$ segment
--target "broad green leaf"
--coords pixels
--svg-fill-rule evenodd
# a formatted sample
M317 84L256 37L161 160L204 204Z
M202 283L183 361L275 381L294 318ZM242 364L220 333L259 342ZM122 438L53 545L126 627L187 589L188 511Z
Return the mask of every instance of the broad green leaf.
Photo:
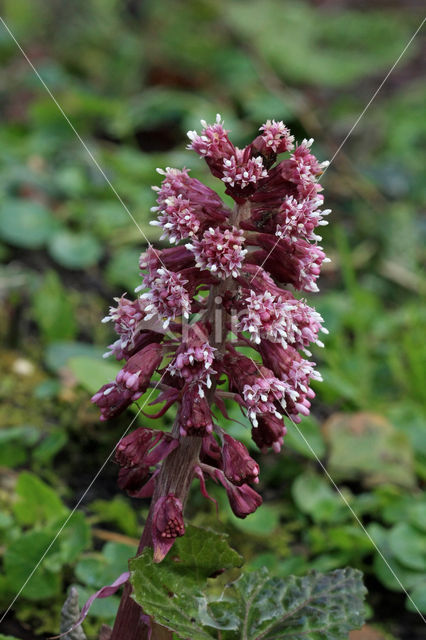
M95 358L101 360L105 349L100 348L87 343L67 341L59 341L49 344L45 353L46 366L53 371L57 372L68 364L69 360L74 357L81 356L86 356L95 359ZM104 380L102 384L106 381Z
M41 287L33 294L33 312L37 323L43 335L46 340L71 339L75 336L76 330L76 323L74 315L73 305L58 276L55 271L48 271L45 276Z
M40 436L40 431L34 427L23 425L0 430L0 466L12 468L24 463L27 459L29 454L29 448L36 443Z
M218 571L223 569L240 566L242 561L241 556L229 546L226 535L217 533L211 530L208 530L188 525L184 536L177 539L174 547L167 557L179 558L179 561L173 560L170 561L174 571L186 576L189 572L192 578L190 579L200 583Z
M285 438L284 445L311 459L322 458L325 453L325 445L320 426L316 419L311 416L308 418L303 418L300 424L297 425L293 424L289 425Z
M388 540L390 551L400 563L409 568L426 571L426 537L423 532L417 530L405 522L400 522L393 527L389 534Z
M53 538L57 531L62 530L58 538L59 544L59 550L57 558L54 559L59 568L66 564L71 564L76 561L80 554L88 545L90 541L90 526L86 520L84 513L80 511L75 511L65 525L66 515L59 518L49 526Z
M25 525L32 525L41 524L54 521L60 516L66 514L67 510L55 491L36 476L29 472L24 471L20 475L17 482L16 489L17 499L13 507L15 516L20 524Z
M78 356L68 360L68 366L78 381L85 389L91 393L95 393L101 386L110 381L114 380L120 368L118 364L112 360L111 361L83 356Z
M98 516L98 520L102 522L106 522L114 524L122 532L130 536L134 536L138 535L139 530L136 512L128 500L121 496L117 495L112 500L96 500L90 504L90 510Z
M327 480L323 477L315 473L308 471L298 476L295 480L292 486L292 494L297 506L303 513L308 513L316 522L337 522L347 518L347 508L340 497L331 487Z
M33 452L33 459L40 463L50 463L52 459L68 442L68 433L65 431L58 431L51 432L46 438L45 437Z
M410 594L411 600L408 597L406 600L406 607L411 611L418 613L417 609L419 609L422 613L426 613L426 591L425 587L426 579L426 575L425 575L422 582L413 588Z
M366 485L375 485L387 482L398 484L403 486L412 487L415 481L413 470L413 452L407 437L402 433L398 432L388 420L382 416L372 413L360 412L352 414L335 414L325 423L323 430L329 449L328 471L336 479L362 479Z
M234 515L227 500L223 500L223 493L220 499L221 503L221 512L224 510L230 523L239 530L249 535L264 536L270 536L278 527L280 515L279 505L266 504L244 519L239 518Z
M15 246L20 247L34 249L39 248L44 245L56 228L57 224L49 210L39 203L29 200L14 200L10 199L3 202L0 209L0 237L7 242Z
M98 589L107 584L111 584L120 574L127 570L129 558L133 557L136 552L136 546L133 546L111 542L107 542L104 546L101 553L92 553L85 555L79 560L75 571L77 579L82 583L89 587Z
M0 640L20 640L14 636L8 636L1 634L0 635Z
M130 561L131 577L135 599L144 609L147 614L152 615L158 623L173 630L181 637L196 640L209 640L215 637L202 628L199 618L199 609L205 599L201 590L209 576L224 569L241 565L241 557L227 545L225 536L209 531L188 526L185 536L176 540L175 545L163 562L156 564L152 561L152 549L145 549L140 556Z
M225 640L268 640L287 638L294 640L318 639L325 640L347 640L349 631L362 626L364 618L364 606L363 599L366 592L362 582L362 574L356 570L348 568L324 574L312 572L303 577L290 576L285 579L270 577L266 569L243 575L235 582L226 588L220 600L208 603L203 620L205 625L224 630L221 637Z
M102 253L102 248L97 239L92 234L80 232L78 233L65 230L61 230L54 234L50 240L48 248L51 256L62 266L71 269L84 269L97 263Z
M20 590L43 555L47 550L53 539L52 533L45 531L32 531L23 534L9 545L4 555L4 571L9 589L16 593ZM38 601L50 598L58 594L60 590L61 577L59 572L50 570L45 563L52 555L58 552L59 544L57 539L47 553L46 557L40 564L22 591L22 596L31 600Z
M132 293L137 286L141 284L141 278L138 267L139 258L141 251L136 249L127 248L123 248L114 253L106 268L106 277L109 283L116 286L126 287L129 293Z
M380 552L375 554L373 565L375 573L385 587L393 591L402 591L403 587L407 589L412 589L425 584L426 573L421 571L410 569L403 565L392 555L389 542L389 531L376 523L373 523L368 526L368 531Z

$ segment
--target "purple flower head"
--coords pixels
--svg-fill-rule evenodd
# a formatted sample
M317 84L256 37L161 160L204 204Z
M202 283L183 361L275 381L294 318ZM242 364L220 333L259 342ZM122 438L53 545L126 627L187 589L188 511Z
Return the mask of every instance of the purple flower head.
M194 253L197 268L206 269L212 272L216 276L225 279L231 275L236 278L241 267L247 250L243 249L244 238L243 231L234 227L225 229L223 231L219 228L214 229L210 227L204 233L201 240L194 239L192 243L185 246Z
M158 168L159 173L165 176L161 188L154 187L158 194L157 201L158 205L151 210L158 213L158 220L150 221L152 225L159 226L164 230L161 239L167 238L172 244L182 239L194 236L208 225L224 222L229 215L229 211L220 198L213 190L188 175L188 170L180 171L176 169L167 168L165 172Z
M261 451L282 449L287 426L308 414L315 394L310 383L322 380L311 357L311 345L323 346L320 335L326 332L321 315L297 292L317 292L321 265L327 261L318 232L328 214L318 179L328 163L319 162L312 152L312 139L298 143L282 121L269 120L261 126L252 143L241 149L234 145L219 115L211 126L202 120L202 132L189 131L190 148L201 157L235 203L232 211L212 189L189 175L188 169L160 168L161 185L156 187L155 225L162 229L162 238L175 246L158 249L149 246L140 257L141 280L139 298L133 301L123 294L104 321L111 321L118 339L109 347L112 354L126 362L114 381L103 386L91 399L100 407L102 421L117 416L149 389L160 387L148 404L161 406L155 413L142 414L158 421L175 404L176 416L171 435L155 429L137 429L118 444L116 458L120 464L119 485L135 497L153 496L152 537L156 562L161 560L184 529L182 510L187 489L195 474L205 495L205 475L224 486L235 515L245 517L261 505L261 497L248 485L259 480L259 466L245 446L216 423L219 414L230 420L233 415L227 403L236 402L252 424L252 439ZM178 468L187 474L184 492L167 473ZM249 345L253 358L240 350ZM195 458L187 459L188 450Z

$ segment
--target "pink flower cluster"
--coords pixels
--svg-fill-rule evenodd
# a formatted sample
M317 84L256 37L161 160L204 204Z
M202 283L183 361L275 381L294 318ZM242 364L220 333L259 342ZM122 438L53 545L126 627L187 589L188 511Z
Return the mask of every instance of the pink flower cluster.
M191 473L200 480L202 492L208 496L204 479L209 478L225 487L233 512L243 519L261 504L261 496L249 485L258 482L259 466L242 443L235 440L217 422L218 411L228 420L229 403L236 402L251 423L253 442L262 450L280 451L286 431L283 418L296 422L309 413L312 397L311 380L322 380L310 358L309 344L323 346L318 334L325 331L321 315L286 287L303 292L318 291L317 280L325 257L316 228L325 224L322 189L317 180L327 163L319 163L311 151L312 139L297 145L285 124L268 119L253 142L242 150L232 144L219 115L212 126L202 121L203 132L189 131L190 148L204 159L214 176L222 180L236 207L231 211L215 192L190 176L187 169L158 170L164 179L157 191L156 222L173 247L156 250L150 247L140 258L143 291L135 301L122 296L104 321L111 321L119 338L110 347L110 353L125 363L114 381L103 386L91 399L100 407L102 420L118 415L151 387L161 391L153 403L163 406L152 418L160 418L172 405L177 407L175 424L170 434L141 427L124 438L117 447L116 460L121 466L118 483L133 496L154 496L152 534L155 561L163 559L176 537L184 534L183 502L177 491L158 495L155 490L166 458L178 450L186 438L198 438L200 453ZM257 351L257 358L248 357L240 349L246 345Z

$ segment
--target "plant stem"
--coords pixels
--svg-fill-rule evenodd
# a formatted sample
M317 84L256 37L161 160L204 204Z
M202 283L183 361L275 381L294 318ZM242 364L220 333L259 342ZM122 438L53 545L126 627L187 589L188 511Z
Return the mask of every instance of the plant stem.
M185 504L193 476L193 470L198 461L199 453L201 446L201 438L188 436L180 440L180 446L172 452L165 460L159 474L154 494L151 502L151 506L138 549L138 555L146 546L152 546L151 526L153 508L158 498L169 493L173 493ZM142 612L141 608L131 597L131 586L128 582L125 586L111 637L111 640L143 640L148 637L146 625L141 618ZM153 625L151 640L168 640L172 638L172 633L157 625ZM179 427L175 424L174 431L178 431Z
M170 453L163 463L158 477L148 516L138 548L138 555L146 547L152 546L152 539L151 530L154 505L159 497L172 493L181 500L184 508L186 502L193 477L194 467L198 464L202 438L187 436L180 439L179 447ZM142 608L131 598L132 586L127 582L123 593L110 640L148 640L148 628L142 618ZM210 288L208 304L203 321L210 322L212 327L210 343L217 349L216 357L223 357L223 353L226 343L226 315L221 304L221 294L232 286L229 282L224 282ZM172 640L172 632L153 622L150 640ZM247 205L237 206L233 213L231 223L238 224L239 220L247 216ZM215 383L207 393L208 400L212 401L215 389ZM175 423L172 434L179 439L179 425Z

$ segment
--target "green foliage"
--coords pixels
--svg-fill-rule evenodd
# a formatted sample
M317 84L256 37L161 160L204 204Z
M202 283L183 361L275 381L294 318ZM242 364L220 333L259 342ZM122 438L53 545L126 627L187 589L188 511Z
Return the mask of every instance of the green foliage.
M159 566L153 563L151 550L146 550L130 563L132 584L136 601L160 624L174 631L181 638L191 637L195 640L205 640L219 637L212 629L220 630L220 637L225 640L272 638L288 635L295 638L315 638L320 636L329 640L343 640L351 629L361 626L363 621L363 598L365 593L360 572L349 569L341 570L324 575L313 572L302 578L291 576L285 579L272 578L266 569L244 574L237 580L227 585L220 596L215 595L211 588L207 588L206 579L221 569L238 566L240 562L238 555L229 548L223 538L213 533L190 527L183 538L176 541L173 551Z
M384 16L381 12L371 10L367 13L356 11L347 11L343 14L331 11L320 14L313 12L307 2L286 2L285 11L285 19L279 20L281 6L279 0L267 0L262 3L262 29L258 29L259 13L255 3L239 2L226 3L225 7L234 29L243 36L253 41L271 65L293 81L320 85L337 86L347 85L367 73L384 69L393 62L399 51L394 45L395 40L405 42L409 37L406 27L390 15Z
M246 639L247 640L270 639L287 636L296 639L321 637L327 640L344 640L350 630L361 627L364 621L363 600L366 591L362 583L361 572L350 569L339 570L325 574L311 572L303 578L291 576L285 579L271 578L266 569L244 575L224 590L220 601L210 601L207 606L205 622L208 626L223 630L222 637L226 640Z
M154 564L151 549L145 549L140 556L130 562L131 577L135 599L149 615L153 615L157 622L174 630L184 637L189 635L195 640L201 638L210 638L211 636L203 630L199 618L199 600L202 596L201 590L207 578L224 569L239 566L242 560L240 556L228 546L225 537L213 532L189 526L184 537L177 540L172 551L161 564Z
M406 600L407 608L416 611L414 604L424 613L426 613L426 605L423 594L426 577L426 499L423 494L410 499L407 495L392 500L384 510L383 514L386 522L393 525L391 528L386 528L374 523L369 526L369 533L384 556L377 552L374 561L375 573L384 585L391 590L402 591L403 587L408 590L411 598Z
M3 202L0 209L0 237L11 245L21 248L25 248L36 249L42 247L51 236L56 227L55 220L48 209L39 203L29 200L14 200L10 199Z
M45 274L41 287L33 294L33 312L40 331L43 336L47 341L60 340L70 340L74 338L76 333L76 324L73 304L62 284L60 279L56 272L50 271Z
M324 428L325 434L330 446L329 451L328 468L332 476L336 478L354 479L362 477L366 484L377 484L385 482L389 482L411 487L415 484L413 469L413 454L408 438L380 415L365 413L358 413L351 416L344 414L336 415L327 422Z
M93 513L96 514L100 521L110 523L129 536L136 536L140 533L136 514L127 500L120 496L116 496L111 500L97 500L91 503L90 508Z
M73 357L68 360L68 365L71 371L75 376L78 382L91 393L95 393L106 381L114 379L120 368L114 361L107 361L82 355Z
M88 233L76 233L69 231L61 230L54 234L50 240L48 249L51 255L59 265L71 269L84 269L92 266L98 262L101 256L102 252L101 246L95 237Z
M107 542L104 546L101 553L97 553L91 552L82 556L75 568L75 577L78 582L76 586L78 590L80 607L84 604L93 593L104 586L110 584L122 573L127 569L128 561L136 552L136 548L126 544L122 544L111 542ZM94 602L90 610L90 616L109 622L113 621L117 611L119 602L119 596L112 596L106 599L99 599Z
M283 119L300 139L313 136L320 159L331 157L420 22L415 5L353 8L340 4L268 0L261 2L190 0L176 8L174 0L148 0L144 3L89 0L60 3L49 0L5 0L3 15L139 225L138 230L4 29L0 29L1 90L0 169L0 333L4 346L0 354L0 604L7 606L59 529L131 419L101 425L88 397L117 373L117 362L101 360L106 345L115 340L110 325L99 324L113 298L140 285L138 257L147 242L159 241L160 229L149 225L157 167L188 166L192 175L221 190L198 157L183 150L186 131L221 112L238 145L244 145L267 118ZM375 575L371 599L396 635L416 635L416 615L399 614L404 595L399 584L316 463L318 455L416 603L423 610L425 506L419 495L426 473L424 362L426 358L424 291L424 224L420 211L424 201L425 87L420 80L416 37L322 180L327 205L334 210L332 226L323 229L323 244L332 261L320 280L321 293L309 300L323 316L330 333L324 350L313 349L325 382L316 385L312 413L296 427L287 421L288 432L281 455L260 455L250 438L250 425L236 406L228 405L232 422L216 417L231 434L243 440L260 464L263 507L245 520L234 518L222 489L212 485L208 490L219 502L220 521L195 487L186 511L189 521L226 531L253 571L265 566L275 578L353 566ZM124 571L134 548L100 541L117 533L138 538L141 508L114 491L117 469L108 465L17 601L13 615L28 629L51 636L58 632L58 614L70 582L78 584L81 606L92 593ZM97 636L100 623L113 621L119 596L94 602L88 623L90 635ZM109 529L91 544L89 526ZM169 428L171 412L155 426ZM386 607L391 589L396 608Z
M23 525L34 524L46 524L67 512L56 492L36 476L28 472L24 472L20 474L16 487L16 492L17 500L14 505L14 514L19 524Z

